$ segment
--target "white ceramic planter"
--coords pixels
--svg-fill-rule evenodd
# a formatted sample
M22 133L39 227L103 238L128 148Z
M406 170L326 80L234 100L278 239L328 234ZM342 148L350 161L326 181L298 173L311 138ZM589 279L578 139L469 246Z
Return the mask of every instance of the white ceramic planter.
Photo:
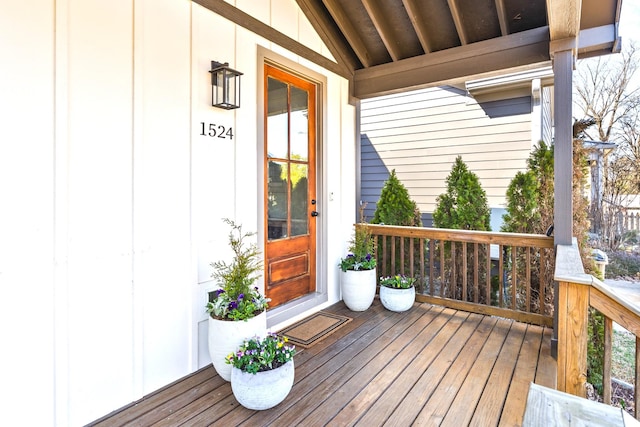
M228 321L218 320L209 316L208 344L210 356L213 365L220 376L226 381L230 381L231 375L231 365L225 363L225 359L228 354L235 352L245 339L249 339L255 336L264 337L267 331L267 319L265 310L259 315L245 321Z
M345 272L341 271L341 283L342 299L349 309L353 311L365 311L370 307L374 299L376 291L376 269L364 270L355 271L349 270Z
M295 375L294 362L293 359L284 365L275 369L254 374L244 372L237 368L233 367L231 374L231 383L232 391L237 401L243 406L249 409L256 410L263 410L271 408L282 402L288 396L293 384Z
M380 298L381 302L386 309L396 312L402 312L410 309L415 301L415 286L408 289L403 289L391 288L384 286L380 286Z

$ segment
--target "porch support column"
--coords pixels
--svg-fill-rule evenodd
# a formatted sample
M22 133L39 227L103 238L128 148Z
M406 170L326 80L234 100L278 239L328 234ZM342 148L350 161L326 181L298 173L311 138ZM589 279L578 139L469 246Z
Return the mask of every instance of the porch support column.
M572 196L573 156L572 152L573 134L572 129L573 125L572 110L572 78L575 61L574 49L576 45L576 38L551 42L551 55L553 59L554 85L554 128L555 132L554 143L554 189L555 194L554 207L554 239L555 245L571 245L573 236L572 220L573 204Z
M572 80L576 54L577 39L573 37L550 42L550 53L553 62L554 82L554 245L571 245L573 236L573 200L572 196L573 156L572 146L573 142L572 95ZM551 350L552 356L557 357L558 351L558 300L559 291L557 282L554 284L554 315L553 336L551 342Z

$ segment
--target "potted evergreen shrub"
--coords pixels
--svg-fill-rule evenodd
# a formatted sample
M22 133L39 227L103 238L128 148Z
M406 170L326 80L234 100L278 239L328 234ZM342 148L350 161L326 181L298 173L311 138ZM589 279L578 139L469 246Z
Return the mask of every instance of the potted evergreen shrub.
M375 297L376 289L376 271L375 242L365 222L361 222L355 229L354 235L349 246L349 252L346 257L341 259L339 266L341 273L341 285L342 299L349 309L353 311L365 311L370 307Z
M234 255L231 262L217 261L211 264L214 269L212 277L218 281L220 288L209 293L209 301L206 307L209 314L208 323L208 347L213 366L221 377L227 381L231 379L231 367L225 361L227 355L235 350L246 338L254 336L264 336L266 332L266 311L269 299L260 294L259 290L255 283L262 271L262 263L260 259L260 253L255 243L247 244L246 239L251 238L255 233L242 231L242 226L229 219L223 219L231 228L229 235L229 243Z
M415 278L404 276L406 275L394 275L396 276L382 277L380 279L380 298L381 302L386 309L396 312L403 312L411 308L415 300Z
M251 410L262 410L271 408L282 402L289 393L293 385L295 372L293 356L296 352L295 347L287 344L287 337L281 337L274 333L269 333L265 338L255 337L244 341L235 352L228 355L225 362L231 365L231 385L233 394L241 405Z

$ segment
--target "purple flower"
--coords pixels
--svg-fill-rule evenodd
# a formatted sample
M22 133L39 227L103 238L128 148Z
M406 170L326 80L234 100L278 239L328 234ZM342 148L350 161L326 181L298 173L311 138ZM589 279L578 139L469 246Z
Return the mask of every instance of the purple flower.
M367 260L365 261L370 261L372 257L371 254L367 254L365 258Z
M239 293L237 300L240 301L244 298L244 294L242 292L240 295Z
M238 309L237 308L238 306L236 301L231 301L228 306L230 310Z
M214 292L216 292L216 298L218 297L223 293L225 293L224 289L218 289Z

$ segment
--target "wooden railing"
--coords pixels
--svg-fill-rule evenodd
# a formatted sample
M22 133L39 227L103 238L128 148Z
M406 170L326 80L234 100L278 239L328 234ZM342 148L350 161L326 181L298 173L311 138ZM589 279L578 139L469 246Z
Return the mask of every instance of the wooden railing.
M486 232L430 228L375 225L367 225L377 242L378 276L404 274L417 279L417 293L416 300L484 314L496 315L538 325L553 326L553 275L555 259L553 255L553 239L544 235Z
M634 334L636 338L635 367L635 384L639 384L640 347L640 309L629 303L608 286L592 276L585 274L576 243L571 246L558 246L557 253L555 279L559 282L558 309L558 344L557 389L577 396L586 397L588 322L589 307L596 309L605 316L604 337L603 399L606 404L611 404L611 366L612 344L612 323L615 322ZM634 395L635 418L640 418L639 403L639 395L636 391Z

